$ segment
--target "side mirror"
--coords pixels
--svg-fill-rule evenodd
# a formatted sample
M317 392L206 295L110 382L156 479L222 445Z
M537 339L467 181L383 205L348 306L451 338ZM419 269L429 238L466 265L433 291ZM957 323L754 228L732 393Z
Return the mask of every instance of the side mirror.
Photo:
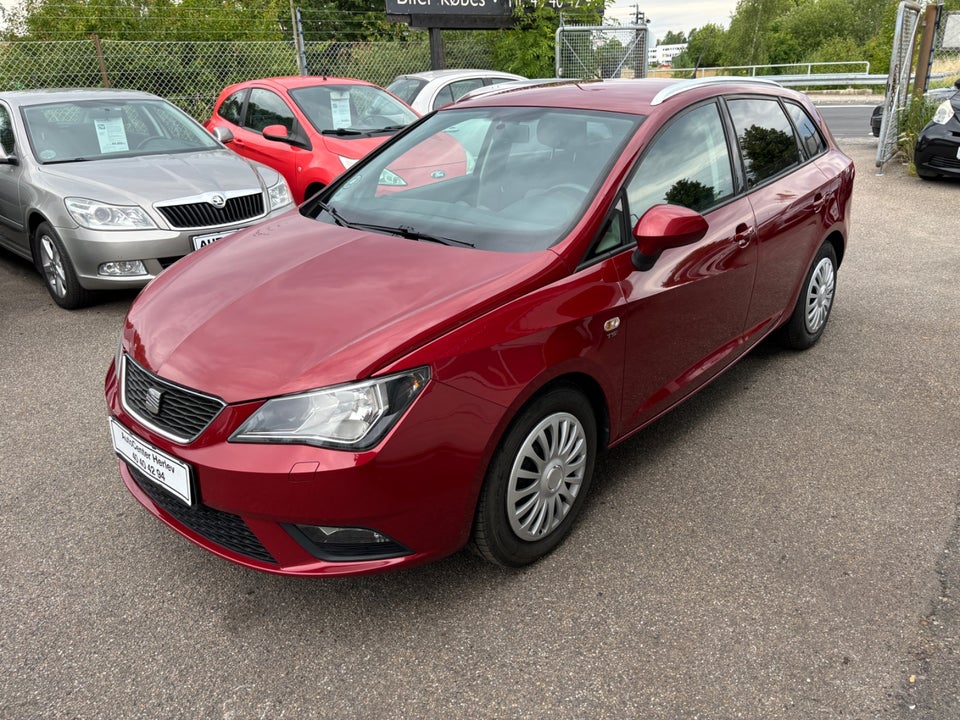
M290 143L291 139L288 131L285 126L277 124L264 127L262 133L264 138L269 140L281 142Z
M279 142L306 149L310 149L310 143L297 133L291 134L285 126L277 124L264 127L262 133L263 137L268 140Z
M227 144L233 141L234 137L232 133L229 129L217 126L210 131L214 137L223 144Z
M7 153L0 145L0 165L11 165L15 166L20 164L18 158L14 152Z
M649 208L634 226L633 234L638 246L632 257L634 265L638 270L647 270L651 268L664 250L689 245L703 238L710 226L701 214L682 206L662 204Z

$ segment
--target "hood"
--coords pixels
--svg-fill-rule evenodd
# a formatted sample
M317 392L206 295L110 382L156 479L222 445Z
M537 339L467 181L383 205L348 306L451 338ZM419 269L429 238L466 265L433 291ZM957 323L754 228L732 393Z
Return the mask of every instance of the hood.
M559 267L560 259L551 251L523 254L485 252L354 230L321 223L292 212L229 237L188 256L163 273L141 293L130 310L124 332L125 346L138 362L167 380L220 397L230 403L291 393L364 378L448 330L544 281L551 268Z
M228 149L197 152L105 159L38 166L38 172L49 179L47 184L56 187L59 194L74 195L114 204L135 204L149 207L156 203L190 197L215 191L224 192L262 189L262 182L256 168Z
M391 138L395 133L379 134L371 137L355 136L320 135L325 148L331 153L353 159L358 159L362 158Z

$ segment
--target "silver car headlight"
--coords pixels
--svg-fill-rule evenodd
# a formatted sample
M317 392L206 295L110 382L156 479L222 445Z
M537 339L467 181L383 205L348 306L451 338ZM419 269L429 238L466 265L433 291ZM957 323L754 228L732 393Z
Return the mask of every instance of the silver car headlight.
M68 197L65 201L66 208L77 223L86 228L97 230L121 230L152 229L158 227L144 209L138 206L119 206L82 198Z
M949 99L941 103L934 115L932 119L935 123L943 125L947 123L953 117L955 112Z
M293 198L286 180L280 175L278 182L272 186L268 188L270 206L270 210L273 211L293 204Z
M422 367L407 372L370 380L325 388L305 393L275 398L268 401L252 414L231 437L231 441L240 442L309 444L323 447L357 450L372 447L392 428L423 390L430 378L429 368Z

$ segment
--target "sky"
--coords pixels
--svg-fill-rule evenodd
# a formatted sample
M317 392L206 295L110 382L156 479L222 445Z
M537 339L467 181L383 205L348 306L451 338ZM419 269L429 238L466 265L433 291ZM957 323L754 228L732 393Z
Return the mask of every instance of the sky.
M615 4L607 11L607 16L611 16L611 11L624 22L633 18L635 8L639 5L640 11L645 13L649 27L655 39L661 38L669 31L681 31L685 33L713 22L728 29L730 17L736 8L737 0L676 0L672 2L661 0L652 4L641 0L616 0Z

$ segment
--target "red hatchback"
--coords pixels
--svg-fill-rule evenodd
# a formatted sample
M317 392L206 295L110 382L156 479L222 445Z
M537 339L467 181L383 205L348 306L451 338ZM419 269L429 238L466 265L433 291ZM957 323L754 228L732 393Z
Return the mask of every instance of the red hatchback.
M772 332L796 350L817 343L827 324L847 240L854 170L805 96L759 80L619 80L562 84L495 93L449 106L424 119L361 161L299 210L195 252L162 274L136 299L126 319L116 359L105 377L109 424L123 480L135 498L170 527L211 552L254 569L296 575L357 574L408 566L443 557L470 543L492 562L518 567L546 555L568 534L587 497L597 454L629 437L711 381ZM455 139L465 158L457 173L435 172L406 183L405 168L426 166L439 138Z
M211 117L203 125L238 154L272 167L285 177L297 204L316 193L354 163L418 117L412 109L394 96L376 85L355 79L310 76L306 77L281 77L247 81L225 88L218 98Z

